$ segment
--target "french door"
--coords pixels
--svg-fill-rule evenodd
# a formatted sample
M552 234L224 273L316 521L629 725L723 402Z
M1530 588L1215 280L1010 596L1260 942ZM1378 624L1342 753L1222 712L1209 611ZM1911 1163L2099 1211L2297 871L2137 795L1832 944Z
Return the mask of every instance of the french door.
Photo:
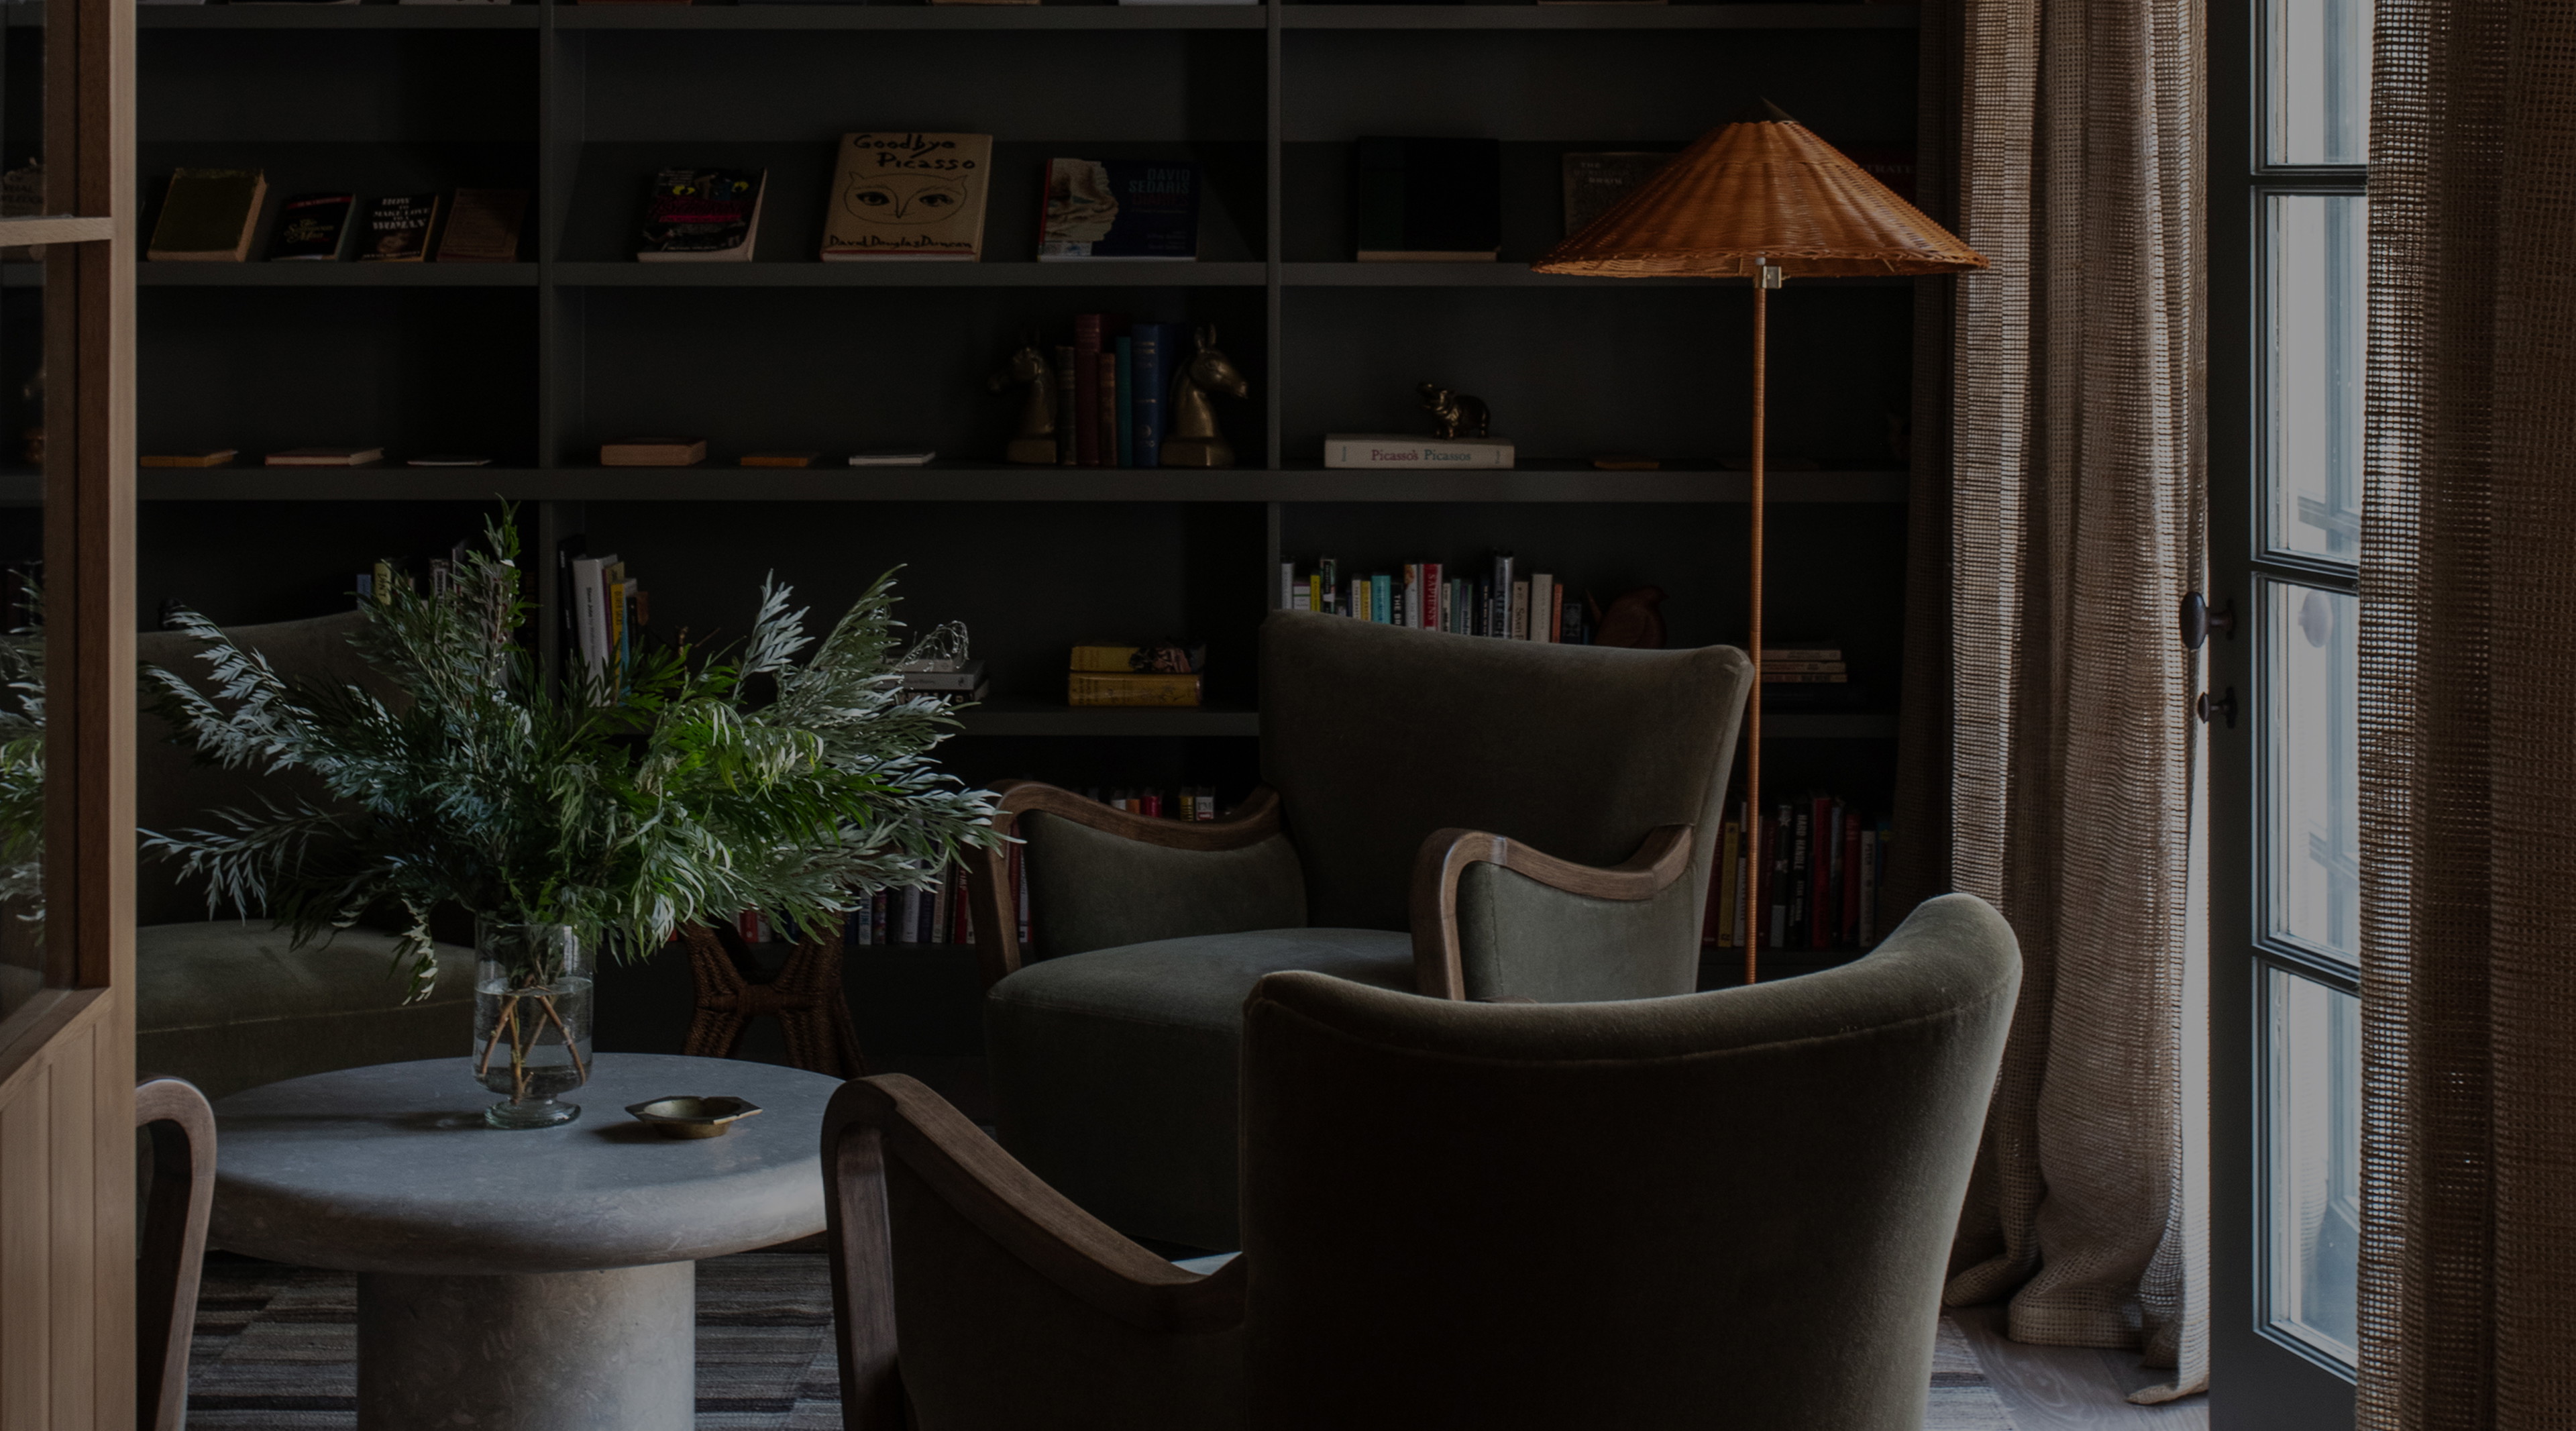
M135 240L132 0L44 0L11 4L0 37L0 335L0 641L0 1075L0 1431L127 1431L135 1425L133 1145L133 761L137 699L133 607L133 255Z
M2357 578L2361 529L2370 0L2213 0L2210 6L2210 621L2205 621L2212 818L2210 830L2213 1249L2212 1420L2217 1431L2321 1431L2354 1425L2360 1112Z

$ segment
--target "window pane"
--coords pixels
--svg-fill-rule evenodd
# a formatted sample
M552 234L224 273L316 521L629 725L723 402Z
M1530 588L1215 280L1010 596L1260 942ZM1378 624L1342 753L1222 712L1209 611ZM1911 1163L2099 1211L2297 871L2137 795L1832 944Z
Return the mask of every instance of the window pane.
M2267 1263L2264 1316L2270 1325L2349 1365L2356 1363L2358 1211L2360 1171L2360 1002L2352 996L2274 968L2266 972L2266 1219Z
M2272 195L2267 199L2266 543L2270 550L2355 563L2359 552L2366 257L2366 201L2358 195Z
M2358 959L2357 600L2344 594L2275 581L2265 588L2266 835L2269 875L2264 893L2269 934L2348 960Z
M2369 0L2269 0L2267 33L2269 158L2278 164L2360 164L2366 160L2372 6Z

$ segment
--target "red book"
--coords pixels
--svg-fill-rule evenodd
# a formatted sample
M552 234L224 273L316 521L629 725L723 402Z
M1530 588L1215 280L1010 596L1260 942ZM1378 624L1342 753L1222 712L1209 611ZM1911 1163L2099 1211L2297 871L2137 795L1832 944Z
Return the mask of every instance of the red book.
M1075 450L1077 465L1091 467L1101 466L1099 416L1101 403L1100 372L1102 350L1103 314L1082 314L1075 317L1075 371L1076 383Z
M1862 820L1847 812L1843 819L1842 892L1842 937L1845 944L1856 948L1860 942L1858 931L1863 880L1860 846Z
M1811 800L1811 852L1809 862L1808 930L1810 947L1819 951L1831 947L1835 927L1837 906L1833 898L1832 866L1839 855L1840 845L1833 823L1835 811L1830 797L1817 796Z

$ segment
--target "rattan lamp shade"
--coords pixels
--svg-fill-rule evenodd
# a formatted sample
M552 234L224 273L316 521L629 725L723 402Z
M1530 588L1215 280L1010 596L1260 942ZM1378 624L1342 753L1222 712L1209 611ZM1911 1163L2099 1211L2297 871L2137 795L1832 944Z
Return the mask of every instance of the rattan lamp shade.
M1543 272L1605 276L1743 276L1762 259L1791 277L1937 273L1986 268L1986 260L1776 107L1765 103L1755 113L1703 136L1586 228L1555 246L1532 267Z

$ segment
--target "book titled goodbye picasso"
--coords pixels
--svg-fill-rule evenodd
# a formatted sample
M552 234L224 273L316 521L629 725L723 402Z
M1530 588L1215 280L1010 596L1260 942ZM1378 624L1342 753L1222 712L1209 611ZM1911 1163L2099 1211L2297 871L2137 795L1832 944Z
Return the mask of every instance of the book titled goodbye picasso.
M992 145L991 135L886 131L845 134L826 211L820 257L826 261L893 259L977 260L981 254Z

